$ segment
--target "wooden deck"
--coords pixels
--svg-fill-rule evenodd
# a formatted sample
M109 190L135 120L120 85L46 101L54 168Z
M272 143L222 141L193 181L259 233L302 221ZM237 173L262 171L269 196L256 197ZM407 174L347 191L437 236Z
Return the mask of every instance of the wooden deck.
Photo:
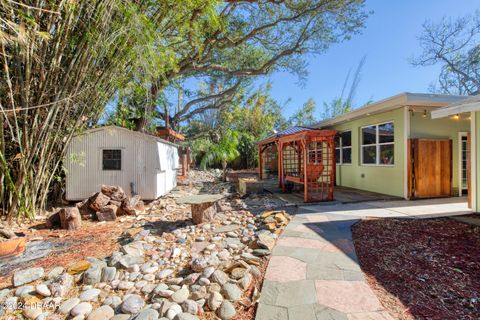
M403 200L403 198L367 191L347 187L335 186L334 191L334 202L341 203L351 203L373 201ZM278 181L275 179L264 179L264 186L265 190L286 201L297 204L306 205L303 201L303 191L297 190L287 193L282 193L278 185ZM328 204L332 202L324 202Z

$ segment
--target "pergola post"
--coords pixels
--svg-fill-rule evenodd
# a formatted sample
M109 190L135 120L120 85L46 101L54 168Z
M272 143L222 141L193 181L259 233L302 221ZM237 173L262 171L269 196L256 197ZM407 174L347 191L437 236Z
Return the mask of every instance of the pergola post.
M283 153L283 143L279 141L278 145L279 147L279 165L280 163L279 172L280 172L279 176L280 186L282 190L282 192L285 192L284 170Z
M263 161L262 157L263 151L262 153L263 146L259 145L258 162L259 160L259 179L262 180L263 180Z
M308 184L307 159L308 161L307 156L308 156L307 149L304 137L301 141L301 145L303 149L303 157L304 159L303 163L304 181L304 202L308 202Z

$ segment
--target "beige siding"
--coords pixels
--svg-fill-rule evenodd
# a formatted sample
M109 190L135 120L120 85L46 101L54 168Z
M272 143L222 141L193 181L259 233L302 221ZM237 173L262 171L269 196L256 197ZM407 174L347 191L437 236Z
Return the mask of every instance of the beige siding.
M110 127L92 130L73 139L69 146L66 159L66 200L79 200L87 198L99 190L102 184L117 185L121 186L127 194L131 194L132 190L131 186L133 182L134 191L145 199L154 199L170 191L176 184L176 169L178 165L177 147L159 141L154 137L127 130L122 128ZM122 149L122 168L118 171L108 171L102 170L102 149ZM163 172L165 179L171 179L167 182L157 178Z

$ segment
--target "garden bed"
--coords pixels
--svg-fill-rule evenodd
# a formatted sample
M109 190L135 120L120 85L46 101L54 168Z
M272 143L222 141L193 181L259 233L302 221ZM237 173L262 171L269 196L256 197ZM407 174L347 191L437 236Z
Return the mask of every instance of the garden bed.
M480 312L480 227L467 224L446 218L417 220L409 219L380 219L364 220L353 226L353 239L360 264L369 284L375 291L382 304L399 319L477 319Z

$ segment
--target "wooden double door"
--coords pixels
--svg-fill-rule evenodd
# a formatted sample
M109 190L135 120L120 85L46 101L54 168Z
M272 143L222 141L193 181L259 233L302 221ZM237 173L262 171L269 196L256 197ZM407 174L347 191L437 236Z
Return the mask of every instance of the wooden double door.
M446 139L409 139L409 171L409 198L422 198L447 197L452 195L452 140Z

